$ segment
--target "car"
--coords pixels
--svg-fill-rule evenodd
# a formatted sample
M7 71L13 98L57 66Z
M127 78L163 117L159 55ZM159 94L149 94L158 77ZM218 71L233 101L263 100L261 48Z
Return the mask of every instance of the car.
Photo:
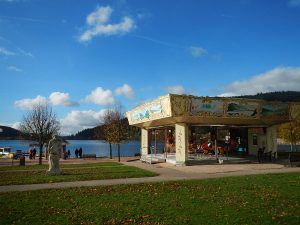
M12 154L11 153L12 148L10 147L0 147L0 157L6 158L11 157Z

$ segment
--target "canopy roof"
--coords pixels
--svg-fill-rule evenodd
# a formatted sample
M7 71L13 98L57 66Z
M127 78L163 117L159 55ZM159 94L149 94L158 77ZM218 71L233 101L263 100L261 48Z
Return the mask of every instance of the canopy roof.
M169 95L162 96L150 102L145 103L127 112L128 121L130 125L147 128L152 127L171 125L178 123L184 123L202 125L228 125L261 126L269 126L290 121L300 116L300 103L273 102L260 100L239 98L211 97L202 97L186 95L167 94Z

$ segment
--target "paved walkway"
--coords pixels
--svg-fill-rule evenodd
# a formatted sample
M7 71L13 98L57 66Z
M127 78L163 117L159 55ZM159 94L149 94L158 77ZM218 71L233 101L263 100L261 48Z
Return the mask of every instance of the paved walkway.
M132 178L122 179L100 180L67 182L55 183L40 184L18 185L0 186L0 192L25 191L45 189L53 189L62 188L95 186L108 185L131 184L140 183L157 182L172 181L196 179L202 179L223 177L234 176L238 176L254 174L280 173L291 172L300 172L300 167L289 168L278 164L250 164L212 165L183 166L181 167L176 166L165 163L148 165L139 161L135 161L131 162L123 162L124 164L137 167L155 172L160 176L152 177Z

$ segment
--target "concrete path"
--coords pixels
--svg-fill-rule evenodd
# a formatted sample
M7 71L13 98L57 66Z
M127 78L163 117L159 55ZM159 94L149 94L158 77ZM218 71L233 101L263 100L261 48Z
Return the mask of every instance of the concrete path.
M138 167L144 169L158 173L160 176L152 177L133 178L121 179L102 180L82 181L68 182L54 183L40 184L18 185L0 186L0 192L27 191L45 189L72 188L70 187L85 187L109 185L132 184L141 183L158 182L173 181L197 179L202 179L223 177L236 176L240 176L254 174L280 173L291 172L300 172L300 167L296 167L292 168L277 164L250 164L214 165L181 166L183 167L174 166L166 163L148 165L139 161L134 161L132 162L122 162L126 165Z

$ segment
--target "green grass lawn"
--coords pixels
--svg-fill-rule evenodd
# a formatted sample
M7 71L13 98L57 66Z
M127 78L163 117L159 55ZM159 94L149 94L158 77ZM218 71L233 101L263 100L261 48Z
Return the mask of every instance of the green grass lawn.
M73 164L60 164L61 169L66 168L72 168L77 167L75 168L86 167L95 167L104 166L102 167L109 166L118 166L123 165L123 164L116 162L100 162L96 163L91 163ZM46 164L39 165L39 164L34 165L18 166L20 165L12 166L0 166L0 172L2 171L6 171L25 170L41 170L39 169L47 170L49 167L48 163Z
M82 164L65 164L60 166L65 175L57 176L50 176L46 175L47 165L39 165L17 166L0 167L0 185L25 184L46 183L73 181L91 180L112 179L123 178L142 177L153 176L158 175L152 172L129 166L114 162L100 162L102 163Z
M5 193L0 193L0 212L1 224L132 224L261 224L299 224L300 218L300 173L255 175L249 176L174 182L112 186L102 187L77 188L53 190L45 190L25 192Z

